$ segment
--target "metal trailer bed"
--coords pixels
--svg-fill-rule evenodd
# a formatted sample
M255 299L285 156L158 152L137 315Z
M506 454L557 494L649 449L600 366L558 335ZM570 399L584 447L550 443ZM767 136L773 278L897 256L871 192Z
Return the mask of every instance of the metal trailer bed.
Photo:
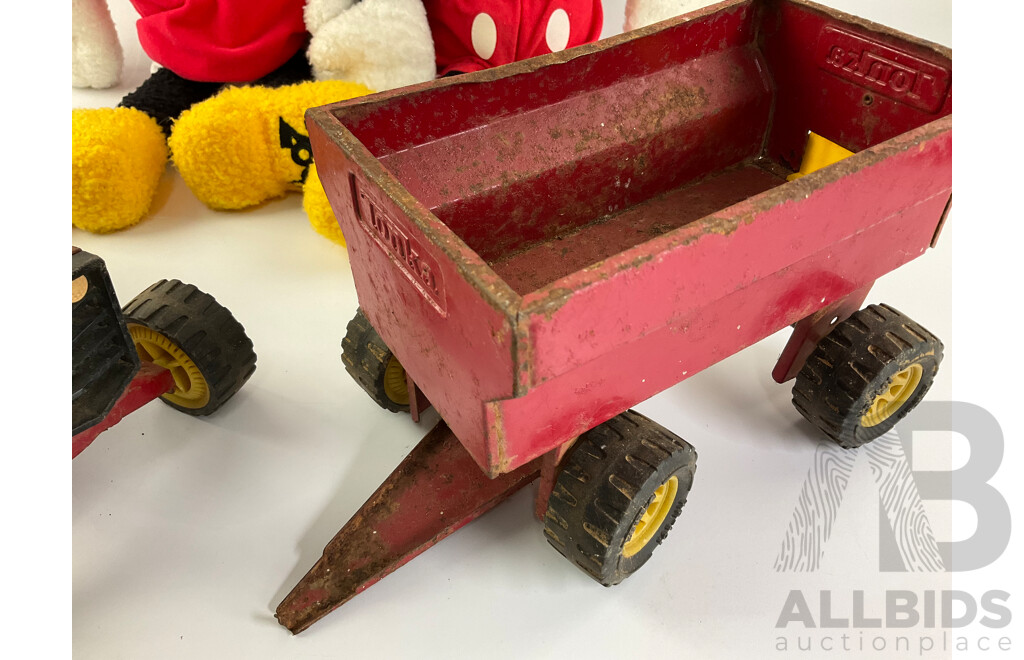
M412 416L432 404L443 420L328 547L323 558L277 609L282 623L297 632L540 474L537 514L544 517L573 441L665 389L789 325L795 330L772 375L779 383L796 377L825 336L854 321L874 280L919 256L937 240L951 201L951 50L803 0L735 0L598 43L477 73L441 80L310 110L306 118L318 170L346 239L362 315L405 372ZM907 318L894 317L900 341L923 344L924 368L900 365L898 378L915 378L900 416L921 398L941 357L941 343ZM859 411L850 434L804 408L802 413L847 447L866 438ZM864 396L878 404L882 385L895 392L891 373ZM808 166L821 144L834 155ZM889 308L869 308L875 318L899 313ZM629 505L629 516L645 510L641 502Z

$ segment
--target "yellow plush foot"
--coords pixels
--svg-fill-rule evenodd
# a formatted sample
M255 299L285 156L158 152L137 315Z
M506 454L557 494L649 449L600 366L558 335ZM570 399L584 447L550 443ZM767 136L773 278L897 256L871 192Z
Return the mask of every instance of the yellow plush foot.
M141 220L148 211L168 158L165 136L155 120L141 111L130 108L96 108L72 110L72 221L74 226L91 232L104 233L130 226Z
M242 209L302 188L311 160L308 138L303 119L307 108L371 93L364 85L340 81L316 81L276 88L258 87L231 87L185 111L174 124L169 142L174 163L185 182L200 201L214 209Z
M310 168L303 191L303 207L313 228L321 235L342 246L346 245L345 239L338 224L316 170L315 163Z

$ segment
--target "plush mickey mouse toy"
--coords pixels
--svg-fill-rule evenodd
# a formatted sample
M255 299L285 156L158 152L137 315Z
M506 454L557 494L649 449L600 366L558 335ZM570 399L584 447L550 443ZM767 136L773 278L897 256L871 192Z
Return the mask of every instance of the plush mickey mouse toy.
M587 43L599 38L603 20L600 0L263 0L257 4L238 0L130 0L140 16L137 26L140 45L159 68L136 90L124 97L117 108L83 109L72 111L72 224L88 231L107 232L130 226L145 217L169 157L192 192L213 209L242 209L297 189L305 191L304 205L316 230L341 243L342 239L311 164L303 117L306 108L460 72L475 71ZM72 51L76 59L86 39L76 12ZM76 5L99 4L110 22L103 0L73 0ZM92 80L116 77L109 66ZM75 82L83 79L73 64Z
M262 0L256 4L239 0L131 0L140 17L136 24L140 45L159 68L115 108L73 110L72 121L72 219L75 226L94 232L111 231L135 224L146 215L171 150L180 173L201 200L216 208L241 208L301 186L309 155L297 147L303 108L327 98L338 100L369 92L364 85L336 80L311 89L312 72L305 52L309 37L304 21L302 0ZM186 111L223 90L236 96L213 123L204 120L189 129ZM288 90L274 94L266 92L285 86ZM242 161L245 181L237 179Z

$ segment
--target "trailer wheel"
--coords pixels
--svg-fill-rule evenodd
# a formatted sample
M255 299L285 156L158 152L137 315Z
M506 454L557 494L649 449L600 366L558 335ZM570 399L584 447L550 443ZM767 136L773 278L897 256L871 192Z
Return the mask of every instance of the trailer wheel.
M342 358L346 371L375 402L383 408L392 412L408 412L410 408L410 397L408 389L405 370L361 310L357 309L356 315L349 323L342 344Z
M230 312L212 297L193 286L176 280L161 280L137 296L123 308L124 318L140 358L171 370L176 388L161 398L165 403L183 412L193 415L207 415L217 410L235 394L255 371L256 356L252 344L243 327Z
M637 412L630 410L581 435L565 457L545 514L545 534L553 547L587 574L605 586L617 584L640 568L664 539L680 513L692 484L697 455L690 444Z
M793 404L802 415L843 448L856 448L886 433L918 404L931 386L943 356L943 345L934 335L898 311L886 305L871 305L840 323L820 341L798 374L793 389Z

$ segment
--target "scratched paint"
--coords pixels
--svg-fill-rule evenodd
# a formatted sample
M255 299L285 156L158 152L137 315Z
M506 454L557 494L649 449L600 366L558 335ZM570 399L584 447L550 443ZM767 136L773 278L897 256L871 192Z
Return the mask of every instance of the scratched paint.
M866 286L929 246L951 194L951 51L829 9L796 0L741 0L595 44L479 73L441 80L309 111L308 121L318 166L346 237L360 304L416 382L484 471L493 476L511 470L619 411ZM443 304L415 288L390 255L373 250L351 207L350 175L375 198L444 280ZM798 168L809 129L856 152L854 156L791 183L785 176Z

